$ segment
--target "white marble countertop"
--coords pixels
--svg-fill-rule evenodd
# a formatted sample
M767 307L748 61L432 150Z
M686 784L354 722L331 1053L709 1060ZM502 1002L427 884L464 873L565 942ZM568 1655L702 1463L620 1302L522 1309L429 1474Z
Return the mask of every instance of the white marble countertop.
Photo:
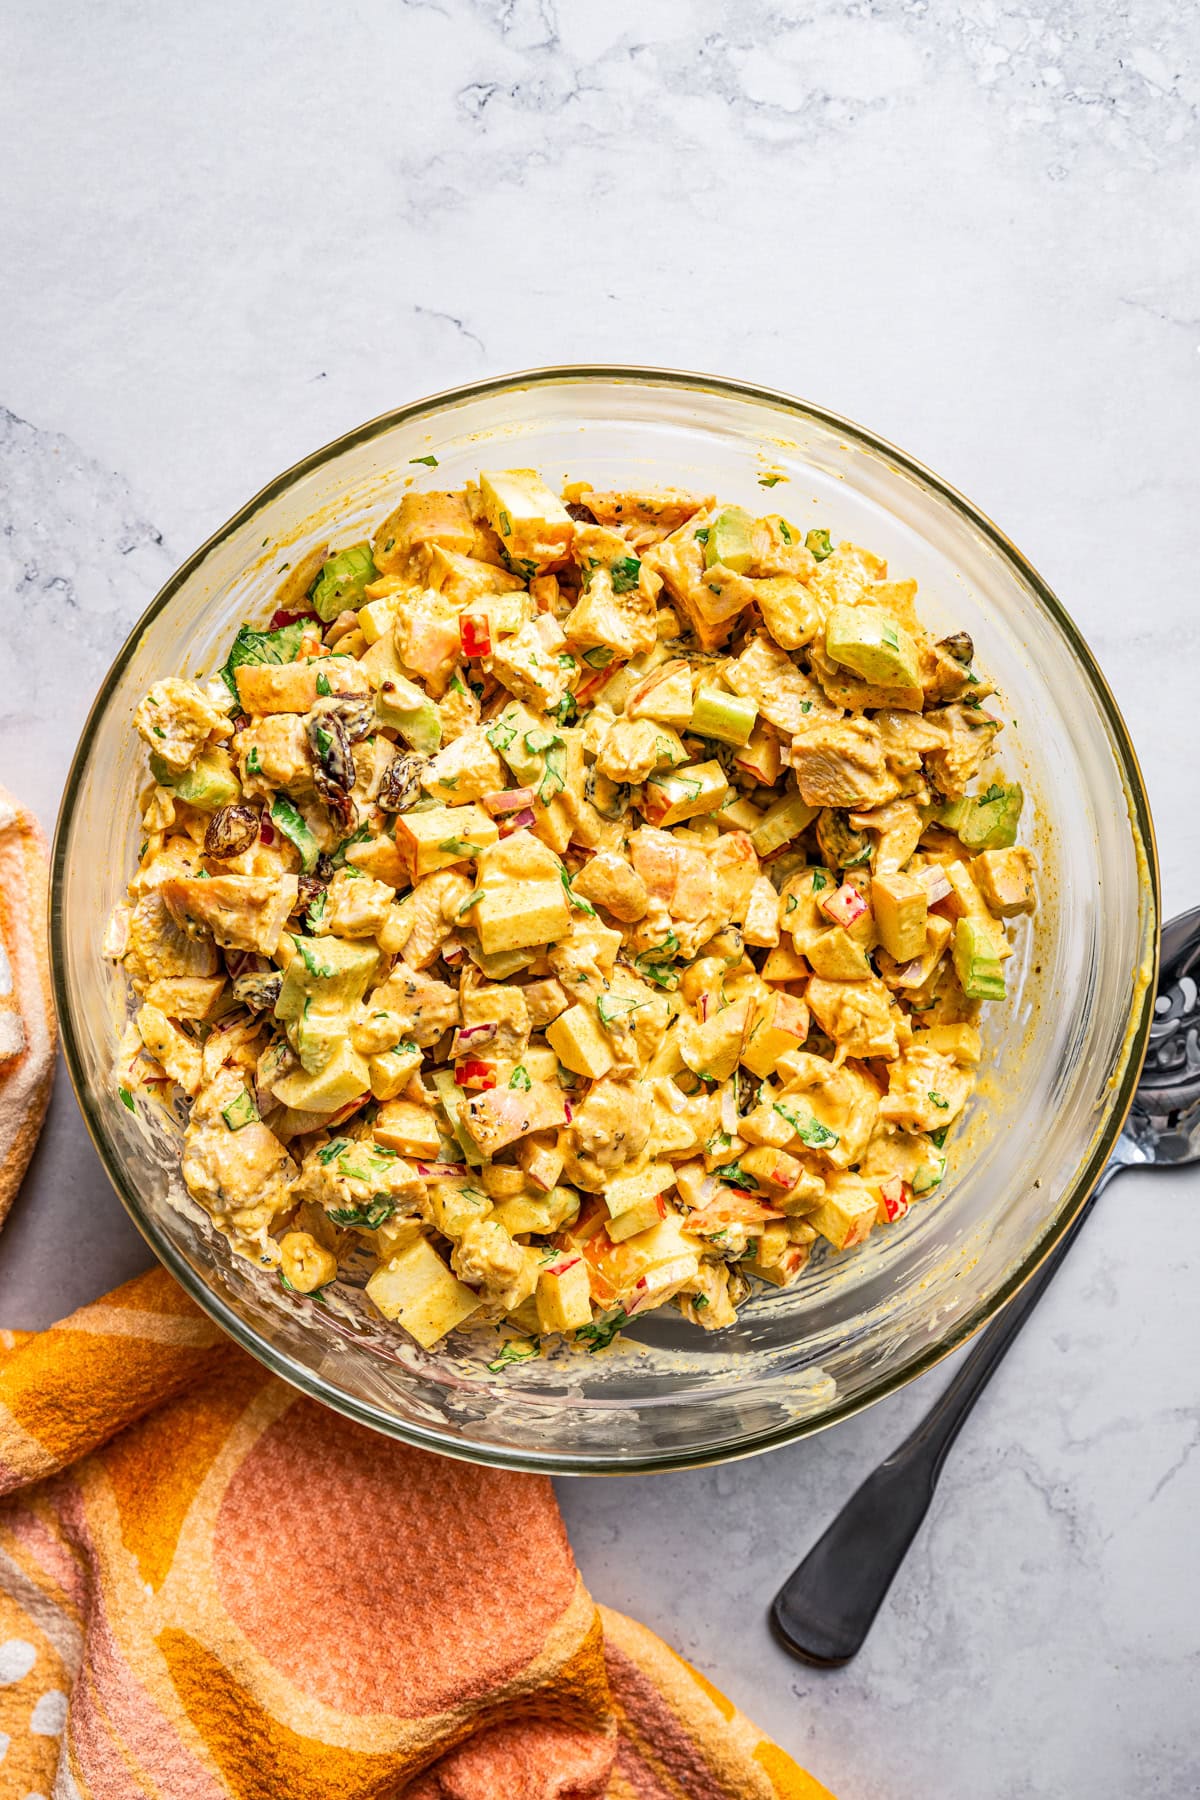
M718 0L372 0L262 5L104 8L31 0L8 18L0 284L0 574L4 627L0 775L52 825L66 766L92 694L127 631L172 567L268 477L341 430L410 397L487 373L553 361L639 361L720 371L792 390L874 426L965 489L1024 547L1089 635L1125 710L1157 809L1167 912L1200 900L1192 714L1200 644L1193 529L1199 326L1196 238L1199 79L1190 11L1167 0L968 3ZM1133 1174L1113 1192L971 1422L948 1467L930 1518L860 1660L839 1675L801 1669L770 1641L763 1612L776 1585L860 1478L930 1403L942 1372L845 1426L762 1460L674 1477L566 1484L561 1495L580 1562L595 1591L670 1637L846 1800L1182 1799L1200 1786L1197 1335L1200 1186L1183 1178ZM40 1325L147 1260L93 1157L64 1077L34 1169L0 1249L0 1319Z

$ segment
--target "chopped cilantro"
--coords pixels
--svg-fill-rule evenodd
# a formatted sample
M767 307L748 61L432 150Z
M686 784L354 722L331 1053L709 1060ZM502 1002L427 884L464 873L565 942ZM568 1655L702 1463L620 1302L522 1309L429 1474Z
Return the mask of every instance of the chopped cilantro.
M932 1105L941 1110L949 1110L949 1103L941 1094L931 1089L928 1093L928 1098Z
M790 1124L802 1141L811 1148L821 1148L836 1144L840 1141L839 1134L829 1129L812 1114L802 1115L778 1102L773 1102L773 1110Z
M363 1208L331 1209L328 1215L333 1222L344 1227L356 1227L375 1230L382 1226L394 1213L396 1204L385 1196L375 1195Z
M811 891L815 893L825 888L828 884L826 875L821 870L815 870L813 874L811 886Z
M628 1322L628 1316L623 1308L618 1306L613 1312L590 1324L579 1328L575 1334L575 1340L585 1342L590 1354L607 1347L618 1333Z
M736 1161L720 1168L716 1173L720 1181L746 1191L757 1192L759 1185L755 1177L741 1168L739 1163Z
M512 536L512 529L511 518L507 511L502 510L499 515L499 523L501 535L507 537Z
M316 691L319 697L329 697L331 693L330 684L328 678L323 672L319 672L316 678Z
M767 475L761 475L757 478L759 486L769 489L779 484L779 483L786 478L779 474L771 474Z
M511 1365L536 1358L540 1352L540 1340L536 1338L522 1340L514 1339L505 1342L498 1357L486 1365L491 1372L498 1372Z
M431 454L410 459L410 464L418 464L430 467L435 467L439 466L437 457Z
M611 581L614 593L619 594L631 591L638 585L641 564L638 558L630 556L613 562L610 566Z
M595 909L586 899L578 896L574 893L569 872L564 868L560 868L560 877L569 902L586 916L593 918L597 917Z
M122 1085L118 1085L118 1094L122 1103L130 1113L136 1114L136 1103L130 1090Z
M259 750L257 746L251 746L246 759L246 770L248 774L255 775L262 773Z
M239 698L235 675L236 669L244 664L283 664L292 662L298 653L305 633L306 621L298 619L273 631L259 632L244 624L239 630L230 651L229 657L219 673L235 698Z

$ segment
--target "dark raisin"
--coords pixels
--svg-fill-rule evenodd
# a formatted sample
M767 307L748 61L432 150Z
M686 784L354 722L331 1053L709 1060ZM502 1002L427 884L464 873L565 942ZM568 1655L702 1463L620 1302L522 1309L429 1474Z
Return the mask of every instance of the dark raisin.
M256 810L244 805L232 804L219 809L212 817L206 829L203 848L205 855L216 858L228 858L236 856L249 848L259 836L260 816Z
M973 662L974 650L973 639L963 630L938 641L938 648L942 650L954 660L963 665L969 665Z
M238 1002L256 1012L272 1011L278 999L283 979L282 974L276 971L268 973L249 973L234 979L233 992Z
M306 719L306 735L314 758L316 785L322 798L326 798L325 787L329 786L347 793L354 787L355 765L345 724L335 712L314 710Z
M409 810L420 797L422 777L428 762L428 758L401 752L393 759L384 772L376 799L379 807L385 812L399 813Z
M579 502L567 502L566 509L569 515L576 522L595 525L597 521L593 512L585 505Z

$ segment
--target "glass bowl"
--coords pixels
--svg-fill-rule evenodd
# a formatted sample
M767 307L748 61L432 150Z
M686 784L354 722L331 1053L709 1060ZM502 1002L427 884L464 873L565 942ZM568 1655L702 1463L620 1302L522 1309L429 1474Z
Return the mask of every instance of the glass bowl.
M172 576L124 645L91 711L68 780L54 851L51 950L64 1047L80 1105L104 1164L135 1224L187 1291L240 1344L290 1383L366 1425L440 1453L517 1468L562 1473L647 1471L720 1460L785 1442L842 1419L927 1369L982 1325L1034 1270L1072 1221L1117 1138L1141 1066L1153 1004L1159 899L1151 821L1137 763L1113 698L1078 631L1036 573L990 522L942 481L864 429L787 396L712 377L634 368L567 367L495 379L428 398L365 424L279 476ZM892 575L918 578L922 613L937 635L965 628L999 691L1001 766L1024 781L1042 888L1035 930L1024 923L1008 968L1010 1000L987 1011L983 1076L965 1124L951 1136L949 1177L940 1192L851 1254L817 1256L794 1289L755 1297L730 1329L706 1336L672 1312L651 1316L624 1340L592 1357L572 1351L492 1371L468 1336L427 1355L372 1313L354 1282L340 1283L327 1305L295 1295L230 1250L180 1188L171 1131L121 1103L111 1068L127 1005L122 973L99 954L105 922L135 866L144 750L130 725L137 700L162 674L211 674L242 617L261 620L281 567L327 537L340 544L365 536L406 484L456 488L483 466L537 466L551 483L685 485L857 541L888 558Z

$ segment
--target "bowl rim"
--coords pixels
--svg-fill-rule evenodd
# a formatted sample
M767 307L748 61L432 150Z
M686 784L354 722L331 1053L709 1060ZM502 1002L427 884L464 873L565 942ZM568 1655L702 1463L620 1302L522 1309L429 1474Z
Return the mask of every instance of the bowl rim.
M68 770L52 848L49 936L53 989L67 1069L86 1128L112 1185L139 1233L192 1300L242 1348L295 1389L372 1430L430 1452L490 1466L555 1475L643 1474L706 1466L744 1458L812 1435L862 1411L936 1366L989 1322L1041 1267L1076 1221L1125 1124L1148 1047L1159 966L1160 876L1154 827L1141 768L1120 708L1089 647L1056 594L1020 550L980 507L913 456L851 419L788 392L729 377L650 365L580 363L536 367L446 388L375 416L324 444L271 479L193 551L165 582L127 635L92 703ZM857 1394L836 1401L827 1411L756 1432L723 1446L640 1455L507 1451L468 1438L448 1440L432 1429L404 1422L335 1387L314 1371L300 1367L262 1338L198 1274L147 1214L86 1094L85 1074L67 985L62 900L66 853L84 766L115 689L144 630L224 540L298 481L348 451L395 428L464 402L526 389L591 382L659 386L762 403L836 431L923 483L985 537L1014 569L1063 634L1090 684L1109 728L1129 806L1131 838L1141 850L1142 978L1135 986L1113 1106L1083 1166L1035 1245L995 1288L933 1343L919 1349Z

